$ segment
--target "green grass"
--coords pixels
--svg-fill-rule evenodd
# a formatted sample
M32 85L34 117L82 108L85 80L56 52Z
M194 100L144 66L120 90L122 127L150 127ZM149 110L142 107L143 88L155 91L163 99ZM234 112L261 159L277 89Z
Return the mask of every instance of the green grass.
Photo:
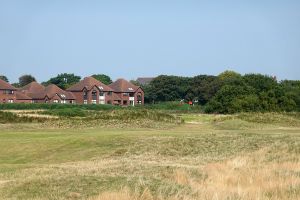
M129 110L138 110L143 109L156 110L172 112L184 112L182 113L191 112L202 112L202 110L201 106L191 106L187 104L181 104L178 102L163 102L159 103L153 104L138 105L134 107L128 106L130 107L125 107L109 105L91 104L86 105L78 104L53 104L37 103L31 104L33 103L24 103L4 104L0 104L0 110L32 110L41 109L46 110L75 109L90 110L99 111L118 110L122 109Z
M69 129L47 128L41 129L34 126L27 128L20 123L16 129L8 124L0 124L0 195L2 199L85 199L94 197L104 192L120 191L124 188L128 188L134 194L141 195L146 188L154 198L188 199L205 199L203 195L207 195L207 199L211 199L210 193L223 191L229 185L222 185L218 188L218 183L214 182L216 177L210 172L227 174L234 173L238 177L240 171L248 177L252 176L256 181L255 173L248 174L247 170L259 169L274 172L268 177L276 183L279 176L282 186L280 190L261 187L264 192L261 199L267 199L270 194L279 199L296 199L300 197L300 178L299 174L300 158L300 126L298 126L298 115L287 115L263 114L264 117L269 116L268 120L261 121L261 115L251 117L246 114L236 115L215 115L181 114L186 123L166 128L141 128L135 127L115 128ZM234 187L228 189L227 193L220 193L220 199L252 199L234 192ZM144 111L143 118L153 118L152 123L179 116L162 116L151 111ZM108 114L122 120L126 120L128 112L123 110ZM132 109L130 121L134 123L142 114ZM235 159L246 159L248 163L255 163L244 168L239 168L242 162ZM200 184L210 184L216 189L211 192ZM294 180L294 185L284 186L285 180ZM231 162L235 164L234 168L227 170L227 165ZM107 118L98 113L99 121ZM239 184L244 185L241 177ZM277 118L286 119L283 122ZM279 164L278 168L271 167Z

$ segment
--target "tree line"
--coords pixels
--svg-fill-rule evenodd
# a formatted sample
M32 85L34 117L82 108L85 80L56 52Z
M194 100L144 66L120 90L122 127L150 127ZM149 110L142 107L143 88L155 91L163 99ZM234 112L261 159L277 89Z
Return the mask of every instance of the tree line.
M72 85L79 82L81 80L81 76L78 76L72 73L63 73L59 74L55 77L50 78L49 80L41 83L42 85L47 86L51 84L54 84L63 89L66 89ZM18 82L14 83L12 83L12 85L18 88L22 87L34 81L36 81L36 78L33 76L29 74L27 74L19 77ZM104 74L95 74L91 76L98 80L107 85L111 83L112 83L112 81L110 77ZM2 75L0 75L0 79L5 80L3 81L9 82L8 78L6 76Z
M137 82L133 80L131 82L142 87L145 93L145 103L156 103L170 101L191 101L203 107L205 112L210 113L225 113L248 112L296 111L300 111L300 80L289 80L277 81L275 77L259 74L248 74L242 75L233 71L225 71L217 76L207 75L200 75L193 77L186 77L162 75L155 78L147 85L141 85ZM72 74L66 73L62 73L42 83L45 87L50 84L55 84L61 88L66 89L72 85L80 81L82 77ZM24 75L19 78L19 82L12 84L16 87L21 87L37 79L31 75ZM94 74L93 77L105 84L112 84L112 79L108 76L104 74ZM7 77L2 75L0 78L8 82Z
M242 75L233 71L225 71L217 76L205 75L200 75L193 77L185 77L161 75L155 78L147 85L142 86L145 92L145 102L151 103L169 101L180 101L178 100L192 101L196 104L203 106L205 112L210 113L226 113L247 112L298 111L300 110L300 80L289 80L277 81L275 77L259 74L248 74Z

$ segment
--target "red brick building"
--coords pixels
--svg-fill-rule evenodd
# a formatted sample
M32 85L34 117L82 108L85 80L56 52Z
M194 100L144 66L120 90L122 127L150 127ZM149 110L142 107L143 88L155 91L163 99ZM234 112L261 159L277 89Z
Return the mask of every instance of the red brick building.
M67 89L67 91L72 92L76 98L76 102L79 104L112 104L113 100L113 89L99 81L92 77L86 77L78 83L74 85Z
M72 104L76 103L76 98L74 94L70 92L63 90L57 86L53 84L47 86L44 91L45 98L44 99L45 103L59 103L68 104Z
M99 81L92 77L86 77L78 83L72 86L66 90L62 90L62 89L53 84L46 87L36 82L33 82L23 87L18 89L14 87L8 83L0 79L0 103L65 103L92 104L109 104L125 106L134 106L140 104L144 105L144 92L140 87L133 84L123 79L119 79L108 86Z
M31 82L31 83L19 89L19 93L20 93L25 96L22 98L29 97L31 102L34 103L75 103L76 99L74 95L70 92L65 91L53 84L50 85L46 87L36 82Z
M16 93L17 89L8 83L3 80L0 79L0 102L3 103L12 103L16 102L17 98L16 100Z
M134 106L138 104L143 105L144 103L144 92L141 87L135 85L131 83L124 79L119 79L109 85L114 91L114 94L119 98L114 100L114 104L123 105L121 106L126 106L131 105L129 106Z

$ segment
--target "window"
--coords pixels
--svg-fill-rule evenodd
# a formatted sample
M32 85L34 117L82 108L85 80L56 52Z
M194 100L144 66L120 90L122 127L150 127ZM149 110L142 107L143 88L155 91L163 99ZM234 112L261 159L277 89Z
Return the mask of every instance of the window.
M98 91L94 90L92 92L92 100L94 101L95 100L96 102L97 98L97 92Z
M123 105L127 105L127 100L124 100L123 103Z
M58 103L58 100L55 99L54 101L53 99L53 103Z
M84 100L84 104L87 104L87 100Z
M129 96L129 93L123 93L123 96Z
M99 86L99 89L101 90L105 89L101 86Z
M100 91L99 96L104 96L104 92L102 91Z
M13 94L15 92L12 90L3 90L3 93L6 94Z
M134 93L130 93L129 95L130 97L134 97Z
M133 91L133 88L128 88L129 91Z
M86 92L88 91L83 91L83 99L86 100L87 100L88 93Z
M134 101L131 100L130 103L131 106L134 106Z
M138 101L142 101L142 94L140 93L137 94L137 99Z
M95 100L90 101L93 103L91 104L96 104L98 102Z
M64 104L66 103L66 100L61 100L61 103Z
M63 94L59 95L63 98L65 98L67 97Z
M13 99L9 99L8 102L9 103L13 103L15 101Z

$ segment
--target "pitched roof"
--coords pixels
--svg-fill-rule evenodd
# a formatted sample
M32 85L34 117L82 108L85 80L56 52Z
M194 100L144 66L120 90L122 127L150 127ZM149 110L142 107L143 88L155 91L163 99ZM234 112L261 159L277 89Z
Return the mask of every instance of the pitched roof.
M142 85L146 85L150 83L154 78L155 77L139 77L139 79L138 77L136 81Z
M134 92L138 89L140 88L140 87L133 84L124 79L119 79L109 85L112 89L114 89L115 92Z
M85 77L84 79L79 82L80 83L75 84L67 89L69 91L82 91L85 87L87 90L91 90L95 85L99 90L106 91L113 91L113 89L99 81L92 77Z
M47 97L51 98L57 94L61 99L76 99L74 95L70 92L62 90L62 89L57 86L53 84L51 84L45 88L44 92L45 96L49 96Z
M19 90L31 93L36 93L41 92L45 90L45 87L42 85L34 81L30 83L19 89Z
M19 100L31 100L32 98L25 94L20 91L17 91L16 94L16 99Z
M26 85L21 88L18 89L19 93L20 96L21 94L21 93L26 96L32 99L44 99L46 95L44 89L45 91L45 87L42 85L34 81Z
M0 89L3 90L17 90L15 87L5 81L1 79L0 80Z
M24 92L24 94L25 94L33 99L43 99L47 96L46 95L45 91L41 91L39 92Z

